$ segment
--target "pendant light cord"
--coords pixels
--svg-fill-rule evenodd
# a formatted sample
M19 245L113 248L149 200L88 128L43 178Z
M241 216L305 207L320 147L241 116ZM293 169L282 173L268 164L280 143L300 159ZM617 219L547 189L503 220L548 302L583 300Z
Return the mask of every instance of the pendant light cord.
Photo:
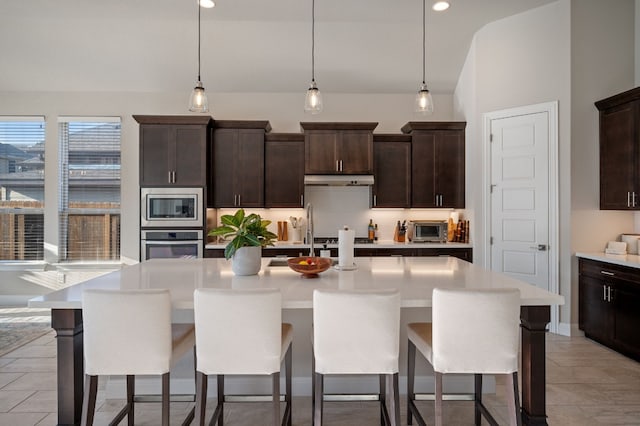
M199 3L200 2L196 2L198 7L198 82L202 81L201 80L201 64L200 66L201 58L201 7Z
M426 0L423 0L423 37L422 41L423 65L423 79L422 84L424 85L426 84L425 79L426 58L426 8L425 6Z
M312 0L312 53L311 57L312 63L312 82L315 82L315 0Z

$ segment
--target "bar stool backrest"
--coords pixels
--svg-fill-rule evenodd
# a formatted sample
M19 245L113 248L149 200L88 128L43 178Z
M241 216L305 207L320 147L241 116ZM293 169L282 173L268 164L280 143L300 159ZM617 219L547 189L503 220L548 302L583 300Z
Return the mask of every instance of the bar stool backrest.
M238 290L220 289L196 289L194 293L194 308L196 335L197 370L207 375L242 374L272 374L280 371L282 346L281 303L281 292L277 289Z
M82 303L83 317L85 372L89 375L153 375L169 373L172 351L171 310L171 300L169 290L84 290Z
M476 290L435 288L433 292L432 318L433 330L433 353L431 362L435 371L442 373L470 373L503 374L516 372L518 368L520 293L518 289L504 289Z
M397 290L362 291L322 290L316 289L313 296L313 341L315 360L315 372L323 374L394 374L398 372L400 316L400 294Z

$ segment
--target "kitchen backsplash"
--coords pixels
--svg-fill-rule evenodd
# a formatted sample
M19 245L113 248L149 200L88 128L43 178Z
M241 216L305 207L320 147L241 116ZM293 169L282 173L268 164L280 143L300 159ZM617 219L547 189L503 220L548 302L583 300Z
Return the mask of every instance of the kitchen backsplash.
M392 240L395 226L398 220L403 221L426 219L431 220L448 220L452 209L370 209L370 187L362 186L307 186L305 190L305 203L312 202L314 221L314 237L336 237L339 229L346 225L356 231L356 237L366 237L368 224L370 219L379 226L379 240ZM295 209L258 209L246 208L247 212L259 213L263 218L271 220L270 230L277 234L277 221L289 221L289 241L294 236L289 218L293 217L306 219L306 212L303 208ZM208 214L217 214L217 218L224 214L233 214L236 209L219 209ZM465 220L464 210L455 210L460 212L460 218ZM216 222L216 218L207 221L209 225Z

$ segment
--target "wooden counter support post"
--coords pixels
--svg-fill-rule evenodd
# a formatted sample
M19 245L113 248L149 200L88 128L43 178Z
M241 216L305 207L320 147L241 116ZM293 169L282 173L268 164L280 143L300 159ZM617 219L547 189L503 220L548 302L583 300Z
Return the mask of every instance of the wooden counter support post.
M52 309L52 328L56 330L57 348L57 360L58 426L64 426L79 425L81 420L83 393L83 378L84 374L83 357L83 340L82 309Z
M530 425L547 425L545 389L546 384L545 377L546 372L545 363L545 337L547 325L550 321L550 306L521 306L521 312L522 360L521 364L522 398L522 416L523 424Z

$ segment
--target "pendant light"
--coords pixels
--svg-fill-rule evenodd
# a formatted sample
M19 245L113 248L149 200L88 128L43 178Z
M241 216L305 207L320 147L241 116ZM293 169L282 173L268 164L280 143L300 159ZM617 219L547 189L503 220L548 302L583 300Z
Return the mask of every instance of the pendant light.
M317 114L321 112L323 108L322 96L315 82L315 0L312 0L312 47L311 52L312 78L310 86L306 94L304 110L312 114Z
M200 72L201 52L201 9L200 2L196 2L198 9L198 73L197 82L191 94L189 104L189 111L193 112L204 113L208 112L208 101L203 84L202 84Z
M423 56L422 79L422 83L416 96L415 101L415 111L424 114L431 114L434 108L433 101L431 94L427 87L425 79L426 49L426 11L425 0L423 0L423 36L422 40L423 44L422 49Z

